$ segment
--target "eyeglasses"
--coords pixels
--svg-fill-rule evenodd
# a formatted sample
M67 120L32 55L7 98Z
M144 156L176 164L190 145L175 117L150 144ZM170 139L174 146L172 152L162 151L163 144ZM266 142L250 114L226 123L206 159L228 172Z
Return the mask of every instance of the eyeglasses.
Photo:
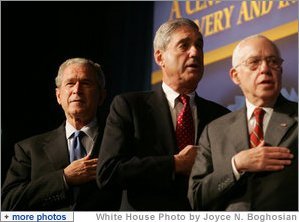
M236 68L242 64L249 68L251 70L256 70L262 63L262 61L266 60L267 65L274 69L278 69L282 67L281 66L284 60L282 58L274 56L270 56L268 57L250 57L242 62L236 66L234 67Z

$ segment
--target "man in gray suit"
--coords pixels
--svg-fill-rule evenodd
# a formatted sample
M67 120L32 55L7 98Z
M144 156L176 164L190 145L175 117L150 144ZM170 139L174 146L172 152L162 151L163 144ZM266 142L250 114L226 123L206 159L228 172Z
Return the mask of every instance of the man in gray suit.
M67 119L56 129L24 140L15 144L15 153L2 188L1 198L2 202L2 210L76 210L116 210L119 208L120 198L119 193L114 191L104 190L100 191L96 186L95 177L97 163L103 128L98 120L96 115L98 108L102 103L106 96L104 75L100 66L92 61L82 58L73 58L66 61L60 66L56 80L56 95L58 103L62 106ZM76 140L74 134L80 130L82 135L80 138L81 150L85 150L86 157L72 155L73 151L72 148Z
M297 128L298 104L287 100L280 94L283 58L281 60L279 50L275 44L264 36L256 35L242 40L237 46L233 53L232 63L233 67L230 71L230 76L233 82L240 87L246 98L246 106L240 110L226 115L214 121L207 125L200 139L198 153L190 176L188 196L193 209L198 210L253 210L270 211L298 210L298 132ZM255 110L263 114L259 116Z

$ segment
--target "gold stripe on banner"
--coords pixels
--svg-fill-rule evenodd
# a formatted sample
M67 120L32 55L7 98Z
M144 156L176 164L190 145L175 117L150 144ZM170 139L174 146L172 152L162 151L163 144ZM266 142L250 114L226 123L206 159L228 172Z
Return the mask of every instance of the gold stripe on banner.
M298 20L297 20L290 22L266 31L259 33L265 36L271 40L274 41L281 39L294 34L298 33ZM210 64L221 60L232 56L232 52L235 47L239 42L239 41L227 45L208 52L205 52L204 57L204 65L208 65ZM162 81L162 73L161 69L156 71L152 72L151 80L151 84L153 85L158 83Z

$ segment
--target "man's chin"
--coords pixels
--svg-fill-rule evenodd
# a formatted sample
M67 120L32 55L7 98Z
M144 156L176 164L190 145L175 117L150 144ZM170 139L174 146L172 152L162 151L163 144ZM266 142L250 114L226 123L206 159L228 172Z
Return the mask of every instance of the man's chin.
M76 109L71 109L70 112L73 116L78 116L79 117L85 115L86 112L85 109L79 108L74 108Z
M198 73L194 73L190 72L189 74L188 72L188 77L187 82L191 83L192 84L196 84L196 86L201 79L202 75L201 75L197 72Z
M273 92L273 89L272 91L268 90L270 91L264 91L259 94L259 97L266 101L273 102L275 101L279 94L279 92Z

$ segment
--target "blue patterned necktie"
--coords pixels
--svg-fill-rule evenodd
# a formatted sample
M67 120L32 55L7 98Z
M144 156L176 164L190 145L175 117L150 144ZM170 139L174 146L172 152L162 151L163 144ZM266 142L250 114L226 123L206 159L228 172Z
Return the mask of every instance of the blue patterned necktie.
M72 162L78 159L82 158L87 155L86 151L81 142L82 137L84 136L84 132L82 131L75 131L73 134L73 140L70 151L70 158L71 162Z
M71 145L70 154L70 161L72 162L79 159L80 159L87 155L86 151L81 142L81 140L84 136L86 134L82 131L76 131L72 134L73 140ZM74 186L73 188L72 186L73 198L73 204L72 209L74 210L77 203L76 204L79 194L80 190L79 186Z

